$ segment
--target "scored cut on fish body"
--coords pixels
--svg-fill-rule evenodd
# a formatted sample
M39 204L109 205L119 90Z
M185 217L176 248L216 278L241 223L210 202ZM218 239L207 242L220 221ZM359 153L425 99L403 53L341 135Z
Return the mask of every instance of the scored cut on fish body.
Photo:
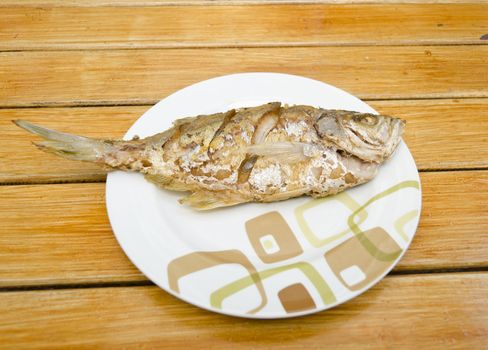
M140 172L150 181L165 189L192 192L180 201L197 209L209 209L253 201L270 202L306 195L321 197L333 194L368 181L374 177L381 163L390 157L400 141L405 124L403 120L386 116L340 110L329 110L302 105L284 106L277 101L259 106L206 115L179 119L167 131L142 139L136 138L130 141L94 139L57 132L19 120L14 122L19 126L47 140L35 143L42 150L67 158L98 163L108 168Z

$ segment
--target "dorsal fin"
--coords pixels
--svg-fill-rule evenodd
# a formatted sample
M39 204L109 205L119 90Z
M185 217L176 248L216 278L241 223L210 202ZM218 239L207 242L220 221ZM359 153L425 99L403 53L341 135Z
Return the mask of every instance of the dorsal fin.
M188 205L197 210L208 210L217 208L222 207L232 206L238 204L248 202L252 200L251 198L246 198L239 194L232 191L221 191L219 192L203 190L198 190L187 196L180 199L179 201L181 204Z

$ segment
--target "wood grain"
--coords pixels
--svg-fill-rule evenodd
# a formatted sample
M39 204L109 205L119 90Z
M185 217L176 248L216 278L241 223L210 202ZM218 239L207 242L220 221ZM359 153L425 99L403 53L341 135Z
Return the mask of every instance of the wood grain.
M0 293L0 349L131 348L177 348L214 349L242 348L321 349L325 347L387 349L485 349L488 337L488 149L488 82L488 40L481 40L488 32L488 1L469 4L470 0L434 0L421 5L422 0L78 0L0 0L0 185ZM308 76L337 86L369 101L380 112L408 119L406 139L420 169L481 169L422 173L423 207L420 225L413 243L393 273L367 293L339 307L304 318L275 321L253 321L218 315L193 307L151 285L129 261L114 238L106 213L103 183L5 185L9 183L104 181L105 173L92 165L60 160L36 151L28 142L35 139L12 125L10 119L22 118L64 131L102 137L119 137L152 104L184 86L218 75L256 71L274 71ZM455 269L464 273L432 273Z
M467 99L457 100L427 100L405 101L373 101L369 102L377 111L383 114L400 117L408 121L404 138L414 157L418 168L423 170L436 169L482 168L488 166L488 99Z
M60 184L56 185L0 186L0 257L0 286L85 283L92 282L139 281L145 279L125 257L112 233L106 213L104 199L105 184ZM488 213L485 208L488 201L488 171L469 171L461 172L421 173L423 193L423 209L420 225L413 243L395 271L430 269L445 269L488 266Z
M105 288L2 293L0 300L0 335L3 339L0 349L20 348L31 349L47 348L51 349L66 348L185 348L190 344L193 349L247 349L251 348L280 349L322 349L329 344L342 349L413 349L481 349L485 347L488 334L488 274L468 273L460 274L420 275L387 277L370 291L336 308L305 317L282 320L251 320L228 317L202 310L178 300L156 287Z
M0 261L2 261L0 269L0 285L50 284L139 280L145 279L141 274L128 260L113 236L105 209L105 186L101 184L72 184L74 185L0 187L0 223Z
M455 3L464 4L471 4L474 0L140 0L142 1L134 0L23 0L20 2L17 0L2 0L0 6L31 7L31 6L44 7L64 7L68 6L87 7L124 6L161 6L168 5L172 6L177 5L204 5L208 6L217 5L226 5L275 4L403 4L407 3L436 4L451 4ZM476 3L486 3L486 0L480 0Z
M104 181L106 172L96 165L67 160L38 151L30 142L40 138L31 135L11 123L11 119L23 119L61 131L94 137L107 138L120 138L135 120L151 106L125 106L121 107L46 108L0 109L0 183L37 183L75 181ZM407 122L405 139L416 161L418 168L422 170L435 169L463 169L488 167L488 147L479 147L488 141L488 99L453 100L373 101L369 103L381 113L404 118Z
M0 52L0 106L81 105L135 103L152 103L185 86L218 75L241 72L270 71L303 75L329 83L365 99L464 97L488 97L488 46L474 45L475 46L357 47L278 48L181 49L161 50L56 51L42 52Z
M488 212L485 207L488 202L488 171L471 171L469 172L443 172L421 173L422 199L422 213L419 228L411 246L397 267L397 270L407 270L472 267L488 267Z
M94 164L67 160L40 151L29 141L39 140L13 124L10 120L23 119L61 131L92 137L105 138L121 138L138 117L144 113L151 106L126 106L122 107L67 108L0 109L0 170L0 183L36 183L74 181L105 181L106 171Z
M238 6L173 6L151 7L118 7L110 9L110 20L107 20L107 7L82 8L78 7L1 7L3 19L0 23L0 50L90 49L137 48L258 46L386 45L431 44L488 44L479 38L488 32L488 4L399 4L339 5L285 5Z

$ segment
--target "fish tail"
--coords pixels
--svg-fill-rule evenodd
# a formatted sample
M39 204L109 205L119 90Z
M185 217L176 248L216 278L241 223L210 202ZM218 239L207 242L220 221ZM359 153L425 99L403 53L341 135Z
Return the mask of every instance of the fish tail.
M65 158L76 160L92 162L104 162L103 158L106 153L112 151L109 149L114 147L102 140L90 138L64 133L38 126L23 120L15 120L14 123L18 126L28 131L45 139L45 141L37 142L33 144L43 151L50 153L52 153Z

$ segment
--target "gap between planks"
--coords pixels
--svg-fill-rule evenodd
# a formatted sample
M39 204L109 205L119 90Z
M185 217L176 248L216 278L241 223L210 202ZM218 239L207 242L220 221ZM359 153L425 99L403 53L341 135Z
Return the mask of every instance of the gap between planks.
M61 180L44 180L26 181L22 181L0 182L0 186L7 186L40 185L51 185L74 184L99 183L106 183L106 174L100 175L95 174L91 177L78 178L70 179L69 178ZM484 171L488 170L488 166L486 167L472 167L456 168L434 169L418 169L418 173L455 172L469 172Z
M364 5L393 4L460 4L483 3L483 1L474 2L471 0L379 0L151 0L138 1L134 0L24 0L20 4L18 0L3 0L0 7L29 7L33 6L42 7L103 7L107 6L116 7L131 7L135 6L148 7L171 6L196 6L200 5L209 6L242 5L260 5L264 4L269 5L275 4L302 5L333 4L360 4Z
M0 109L10 109L57 108L63 107L70 108L75 108L82 107L86 108L107 107L125 107L137 106L150 108L161 100L151 99L147 100L121 101L122 102L113 101L95 101L91 102L83 101L76 101L72 103L57 102L51 103L23 104L11 106L9 105L0 105ZM404 101L423 101L446 100L475 100L473 99L482 100L488 100L488 96L478 96L480 97L466 96L452 97L446 96L434 97L436 98L428 97L414 97L370 98L362 98L361 100L365 102Z
M308 48L331 47L399 47L409 46L414 47L427 46L481 46L488 45L488 40L474 40L470 41L452 40L446 41L430 40L404 40L379 43L375 41L347 42L337 42L333 43L327 42L294 42L290 43L282 42L251 42L235 44L223 43L217 43L213 44L205 43L170 43L160 44L156 43L152 44L143 43L139 44L134 44L129 47L124 43L111 43L109 47L104 44L52 44L48 47L43 46L19 49L13 48L12 49L4 48L0 49L0 53L5 52L34 52L41 51L45 52L68 51L109 51L113 50L122 51L145 50L166 50L189 49L228 49L251 48Z
M135 106L146 107L150 108L162 100L155 99L148 99L146 100L137 99L117 102L119 101L114 100L98 101L84 101L62 102L47 102L21 103L13 105L0 105L0 110L5 109L20 109L43 108L71 108L71 107L75 108L82 107L86 108L107 107L128 107ZM430 96L422 97L399 97L363 98L360 99L365 102L402 101L416 101L451 100L467 100L482 99L480 100L488 99L488 96L480 95L482 96L476 96L467 95L463 96L444 96L434 97Z
M76 284L71 283L61 284L31 285L24 285L0 286L0 293L11 292L29 292L34 291L57 290L87 289L102 288L123 288L130 287L153 286L157 286L151 280L147 279L148 280L132 281L95 282L80 283ZM435 269L390 271L385 278L408 276L429 275L467 274L488 272L488 266L474 266L476 267L454 268L443 268Z

